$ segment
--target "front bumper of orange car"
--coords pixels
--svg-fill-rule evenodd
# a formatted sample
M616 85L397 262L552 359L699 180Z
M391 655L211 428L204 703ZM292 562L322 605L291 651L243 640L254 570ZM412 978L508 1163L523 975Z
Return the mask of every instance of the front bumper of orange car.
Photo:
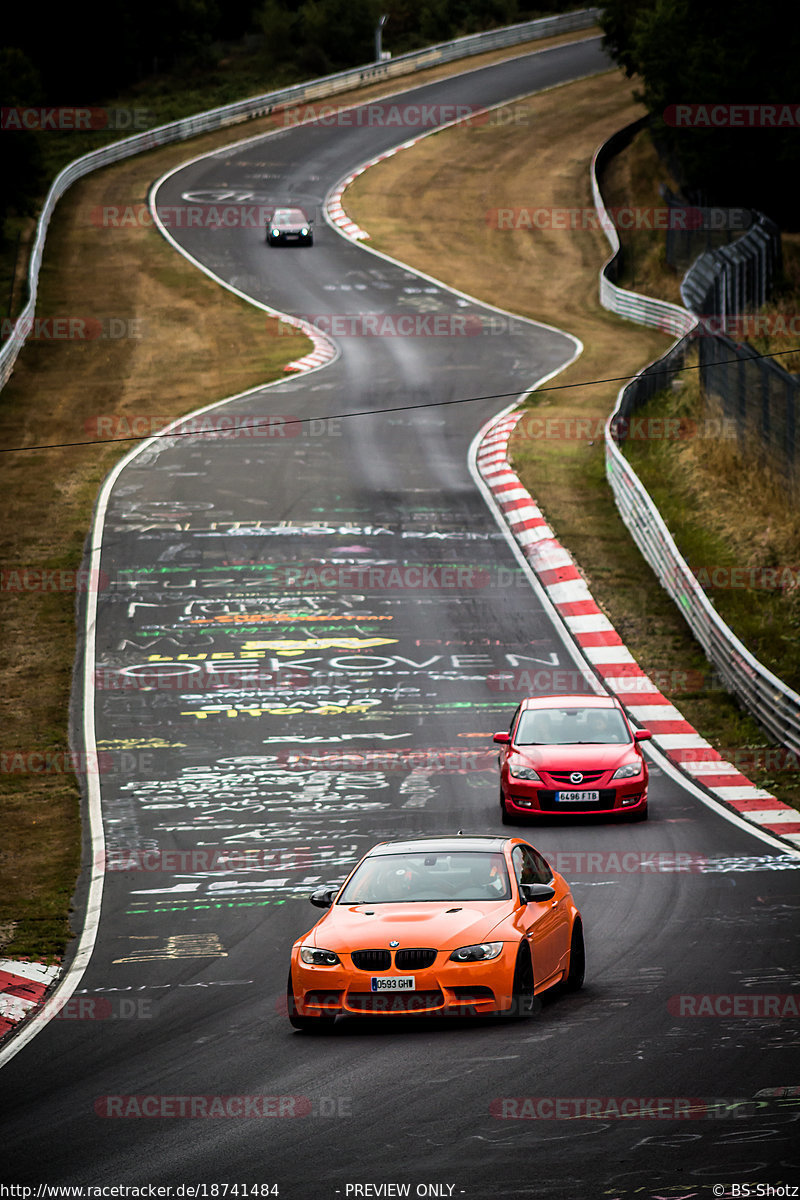
M357 969L346 952L340 952L341 964L336 966L311 966L301 963L296 949L293 955L291 969L293 989L298 1016L318 1016L348 1013L355 1015L376 1015L475 1014L509 1011L514 1003L512 988L517 948L515 944L506 942L499 956L489 961L462 963L449 961L450 950L439 952L434 963L429 967L401 972L396 969L378 972ZM413 990L393 990L392 981L413 978ZM373 990L372 980L379 980L378 990Z

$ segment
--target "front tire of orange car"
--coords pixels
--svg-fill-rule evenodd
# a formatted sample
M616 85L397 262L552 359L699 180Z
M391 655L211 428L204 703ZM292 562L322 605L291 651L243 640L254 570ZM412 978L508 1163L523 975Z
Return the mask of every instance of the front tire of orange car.
M306 1032L317 1033L329 1032L332 1028L335 1020L335 1016L325 1015L316 1016L300 1015L297 1010L290 970L287 985L287 1006L289 1021L293 1028Z
M525 1019L533 1013L535 1005L534 998L534 973L530 952L526 944L522 943L518 949L512 986L512 1006L504 1015L508 1018L518 1018Z
M585 975L585 947L581 920L576 920L573 925L570 946L568 970L563 985L565 991L576 991L582 988Z

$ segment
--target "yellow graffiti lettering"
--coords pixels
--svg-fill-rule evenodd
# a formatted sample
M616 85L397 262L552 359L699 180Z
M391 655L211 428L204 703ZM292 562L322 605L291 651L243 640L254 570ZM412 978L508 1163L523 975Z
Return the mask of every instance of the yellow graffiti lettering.
M354 650L396 643L398 639L384 638L360 638L347 636L315 639L273 639L265 641L251 641L245 642L242 649L247 652L272 649L278 654L293 654L304 653L311 650L339 649Z
M240 708L215 708L181 711L182 716L206 719L212 714L234 718L242 714L253 716L271 715L294 715L304 713L323 715L337 715L351 713L364 713L381 702L377 700L368 700L360 703L345 705L321 705L314 707L304 706L284 706L272 705L261 707L248 706Z

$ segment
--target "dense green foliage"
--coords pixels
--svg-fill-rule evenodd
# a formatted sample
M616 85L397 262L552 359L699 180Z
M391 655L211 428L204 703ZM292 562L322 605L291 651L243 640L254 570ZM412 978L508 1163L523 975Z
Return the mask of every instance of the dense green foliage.
M774 106L776 121L800 118L797 89L800 54L800 21L796 4L783 0L762 0L758 6L734 0L608 0L601 19L607 48L626 72L640 81L639 95L651 113L653 135L693 200L758 208L789 228L798 228L800 216L791 180L800 176L800 129L797 124L771 128L754 124L770 117L734 116L743 123L726 127L676 126L675 106L704 106L706 113L713 105Z
M385 14L383 49L395 56L433 43L581 6L574 0L547 0L534 9L512 0L288 0L140 0L136 5L101 5L98 0L86 0L79 10L55 7L46 16L24 5L13 5L3 17L3 42L6 49L0 52L0 103L5 109L32 106L79 106L140 105L152 114L150 125L375 60L375 28ZM0 242L8 216L21 216L35 207L45 181L67 161L121 134L38 132L0 129Z
M141 0L137 5L111 5L88 0L77 10L55 6L44 21L38 11L15 5L3 17L3 44L20 50L33 64L44 83L45 103L98 104L139 80L156 73L214 61L221 46L249 38L253 44L262 43L266 55L286 66L314 58L328 71L372 61L375 27L380 16L386 14L385 48L397 54L425 44L580 6L557 1L534 8L511 0L329 0L163 0Z

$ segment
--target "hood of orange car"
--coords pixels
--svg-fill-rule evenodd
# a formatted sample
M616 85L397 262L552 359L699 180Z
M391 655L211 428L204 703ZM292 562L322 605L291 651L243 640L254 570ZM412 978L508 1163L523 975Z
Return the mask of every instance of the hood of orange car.
M437 901L349 905L334 905L304 940L328 949L347 952L370 948L389 948L390 941L397 941L400 948L427 947L445 950L486 940L497 925L514 911L514 901L461 901L443 902Z

